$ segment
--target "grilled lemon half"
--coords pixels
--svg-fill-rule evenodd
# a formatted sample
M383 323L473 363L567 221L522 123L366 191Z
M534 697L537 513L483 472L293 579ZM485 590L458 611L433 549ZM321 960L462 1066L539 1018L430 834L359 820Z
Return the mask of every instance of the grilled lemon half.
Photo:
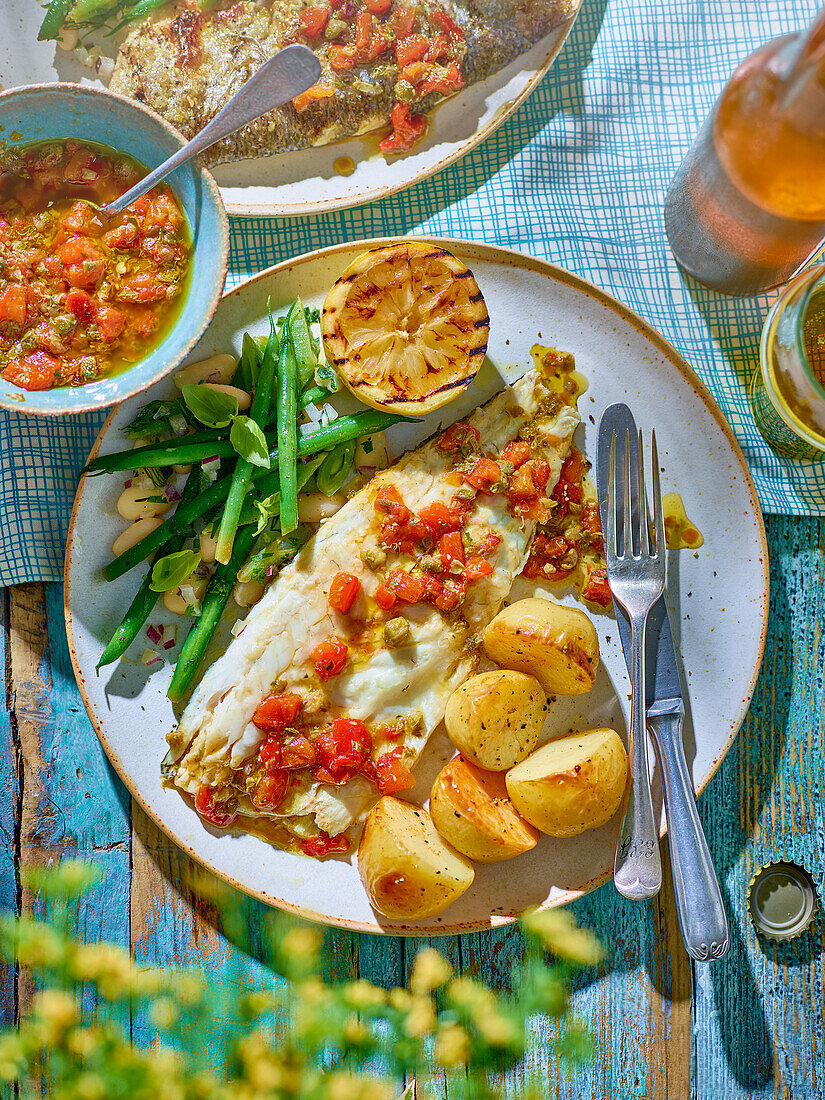
M489 329L489 317L484 299L471 271L450 252L426 242L406 241L367 252L351 263L326 296L321 321L325 355L354 394L368 406L410 416L425 414L449 402L471 382L485 358Z

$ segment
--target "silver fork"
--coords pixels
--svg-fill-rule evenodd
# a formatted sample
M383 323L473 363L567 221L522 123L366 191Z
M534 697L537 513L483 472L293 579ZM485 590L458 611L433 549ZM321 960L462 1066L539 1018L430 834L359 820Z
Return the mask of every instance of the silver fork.
M665 536L655 432L652 437L652 457L654 544L650 540L642 442L640 432L637 470L631 476L629 431L624 449L623 490L619 497L616 480L616 435L614 431L611 442L607 496L606 562L611 593L627 612L631 627L632 646L631 761L631 784L614 861L614 882L620 893L632 900L644 900L658 893L663 880L657 826L653 812L648 765L648 745L645 714L645 639L648 613L663 593L665 578ZM621 554L617 541L617 528L621 518L622 533Z

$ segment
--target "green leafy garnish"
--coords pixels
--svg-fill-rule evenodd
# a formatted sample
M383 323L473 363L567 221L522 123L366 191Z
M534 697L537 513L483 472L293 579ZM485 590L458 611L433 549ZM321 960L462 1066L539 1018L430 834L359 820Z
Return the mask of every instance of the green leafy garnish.
M197 384L188 384L181 387L182 397L187 407L200 422L210 427L217 428L228 426L233 418L238 412L238 400L234 396L223 393L207 385Z
M250 417L237 415L233 417L230 435L230 441L236 452L243 458L255 465L269 470L271 464L266 439L262 430Z
M155 592L165 592L180 586L186 579L201 563L201 558L198 552L191 550L183 550L178 552L169 554L157 560L153 565L150 589Z
M122 429L125 435L138 438L151 436L170 429L170 421L175 417L185 417L184 404L179 400L166 401L156 400L148 403L141 408L131 422Z
M256 387L262 358L262 352L255 340L248 332L243 335L242 352L236 375L236 384L247 391L252 391Z

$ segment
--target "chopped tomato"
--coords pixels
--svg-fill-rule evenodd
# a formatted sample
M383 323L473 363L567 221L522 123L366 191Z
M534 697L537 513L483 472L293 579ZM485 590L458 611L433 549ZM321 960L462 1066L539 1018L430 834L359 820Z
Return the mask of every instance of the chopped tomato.
M484 558L480 556L473 556L467 561L465 569L465 576L468 581L474 581L483 576L490 575L493 571L493 566Z
M368 759L372 748L371 736L366 726L362 721L355 719L338 718L333 721L332 728L317 735L315 743L320 768L316 772L316 776L327 782L338 783L348 782L363 766Z
M417 574L401 569L394 569L387 577L387 586L399 599L411 604L421 601L426 591L426 580L421 574Z
M415 785L415 779L403 759L403 749L399 747L384 753L377 758L374 767L375 781L379 791L383 795L395 793L409 789Z
M336 637L331 636L314 648L311 655L315 669L320 678L326 682L333 676L339 674L344 668L348 652L348 647Z
M95 319L97 312L97 302L83 290L77 289L69 292L66 298L66 309L82 323L88 323Z
M361 589L361 582L357 576L342 571L336 574L331 585L329 599L331 608L343 614L348 614Z
M593 502L589 502L585 504L581 517L581 524L583 529L592 534L602 534L601 522L597 505Z
M101 218L93 208L87 202L77 201L63 219L63 227L77 233L95 235L102 229L103 225Z
M542 531L536 534L531 548L531 552L522 574L528 578L543 578L551 580L560 580L569 576L577 564L578 556L575 545L562 536L548 538ZM576 560L562 565L561 561L571 550L575 552Z
M99 249L85 237L75 236L65 242L60 250L59 256L64 268L65 277L72 286L81 287L96 287L105 272L105 260Z
M52 357L42 351L36 351L8 364L4 370L2 376L6 381L29 391L43 390L51 388L54 383L56 374L62 366L61 360Z
M410 36L413 32L417 18L417 12L415 8L405 7L400 7L395 10L392 17L392 29L395 35L396 39L403 39Z
M122 334L127 322L126 314L114 308L106 306L100 306L97 311L97 326L104 343L112 343Z
M612 596L608 581L606 568L596 568L591 571L582 592L583 598L604 607L609 606Z
M355 40L346 45L329 47L328 52L330 67L337 71L349 69L355 66L368 64L391 47L391 41L376 30L372 14L368 11L360 11L355 19Z
M259 758L266 770L277 769L282 766L283 746L277 735L270 735L262 745L259 751Z
M305 854L318 858L337 852L345 852L349 850L350 843L345 833L338 834L334 836L322 832L316 837L300 840L300 847Z
M444 570L449 571L454 563L464 566L464 553L461 535L459 531L452 531L443 535L439 541L438 550Z
M421 97L435 93L446 95L452 94L465 86L465 82L461 74L460 67L457 61L452 61L446 68L438 65L430 64L427 73L416 85L417 94Z
M463 41L464 37L463 33L456 23L442 10L436 10L432 16L432 20L436 23L452 42L458 43Z
M147 303L160 301L167 297L168 288L166 284L160 281L150 272L145 272L126 278L121 282L117 296L120 300L132 302Z
M115 227L104 234L103 239L105 244L109 247L116 250L126 250L135 245L138 240L140 233L137 220L132 217Z
M382 512L398 524L406 523L411 517L410 509L406 507L396 487L391 485L382 485L375 500L374 506L376 510Z
M380 584L376 590L375 595L375 600L384 610L388 610L395 606L398 598L394 592L385 584Z
M413 147L423 136L427 128L427 120L423 114L412 115L408 104L397 102L393 108L390 117L392 132L379 143L379 147L383 152L392 153L401 153L410 151Z
M173 195L168 190L164 190L154 196L144 218L144 229L160 228L177 229L182 221L182 213Z
M259 780L252 794L251 799L254 805L260 809L276 809L281 803L286 793L289 780L289 774L285 769L269 772Z
M452 50L450 43L446 34L441 33L432 38L427 49L426 59L431 62L436 62L444 58L450 57Z
M419 521L432 537L434 541L447 532L459 530L466 523L466 517L460 508L454 505L447 505L441 502L434 502L421 508L418 513Z
M375 15L380 16L387 14L391 9L393 0L364 0L365 6L369 12Z
M539 495L539 491L534 481L532 466L528 463L518 468L511 479L507 488L507 497L512 501L518 501L535 500Z
M511 462L515 468L520 467L530 458L531 452L530 444L525 441L519 440L515 440L508 443L501 452L501 460Z
M317 761L317 753L314 743L305 737L298 737L284 743L281 752L281 766L285 769L293 769L314 766Z
M278 693L266 697L256 708L252 717L253 724L262 731L269 733L279 732L293 725L303 705L303 701L300 695L293 693Z
M482 540L478 548L480 553L485 556L491 554L501 542L501 537L491 530L489 530L482 536Z
M309 7L303 9L300 13L299 18L302 29L307 37L312 38L318 37L324 30L328 21L330 12L326 7Z
M226 803L216 802L213 789L206 785L201 785L195 796L195 808L202 817L218 828L225 828L231 825L237 817L237 812L228 809Z
M330 98L335 95L335 87L325 84L319 82L293 98L291 102L297 112L301 113L305 110L314 102Z
M0 322L10 322L21 327L25 324L27 309L27 296L25 287L21 285L9 285L0 294Z
M448 453L455 453L468 445L475 446L480 440L480 434L476 429L464 421L457 421L450 426L438 442L438 447Z
M492 492L494 486L501 482L502 476L501 468L496 461L486 457L480 457L475 462L470 471L463 474L463 480L479 491Z
M398 66L403 69L413 62L422 60L427 55L429 47L428 39L420 34L411 34L404 38L395 41L395 55Z
M436 608L443 611L454 610L463 599L466 594L466 584L462 579L454 578L446 578L441 585L441 590L435 596L432 601Z

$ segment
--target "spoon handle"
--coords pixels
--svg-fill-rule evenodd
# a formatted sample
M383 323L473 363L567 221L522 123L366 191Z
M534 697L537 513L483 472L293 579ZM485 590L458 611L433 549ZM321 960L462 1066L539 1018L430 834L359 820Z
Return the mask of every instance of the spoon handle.
M255 72L212 120L185 145L123 195L103 208L106 214L119 213L176 168L222 139L270 110L287 102L316 83L321 73L321 66L316 56L305 45L293 44L281 50Z

